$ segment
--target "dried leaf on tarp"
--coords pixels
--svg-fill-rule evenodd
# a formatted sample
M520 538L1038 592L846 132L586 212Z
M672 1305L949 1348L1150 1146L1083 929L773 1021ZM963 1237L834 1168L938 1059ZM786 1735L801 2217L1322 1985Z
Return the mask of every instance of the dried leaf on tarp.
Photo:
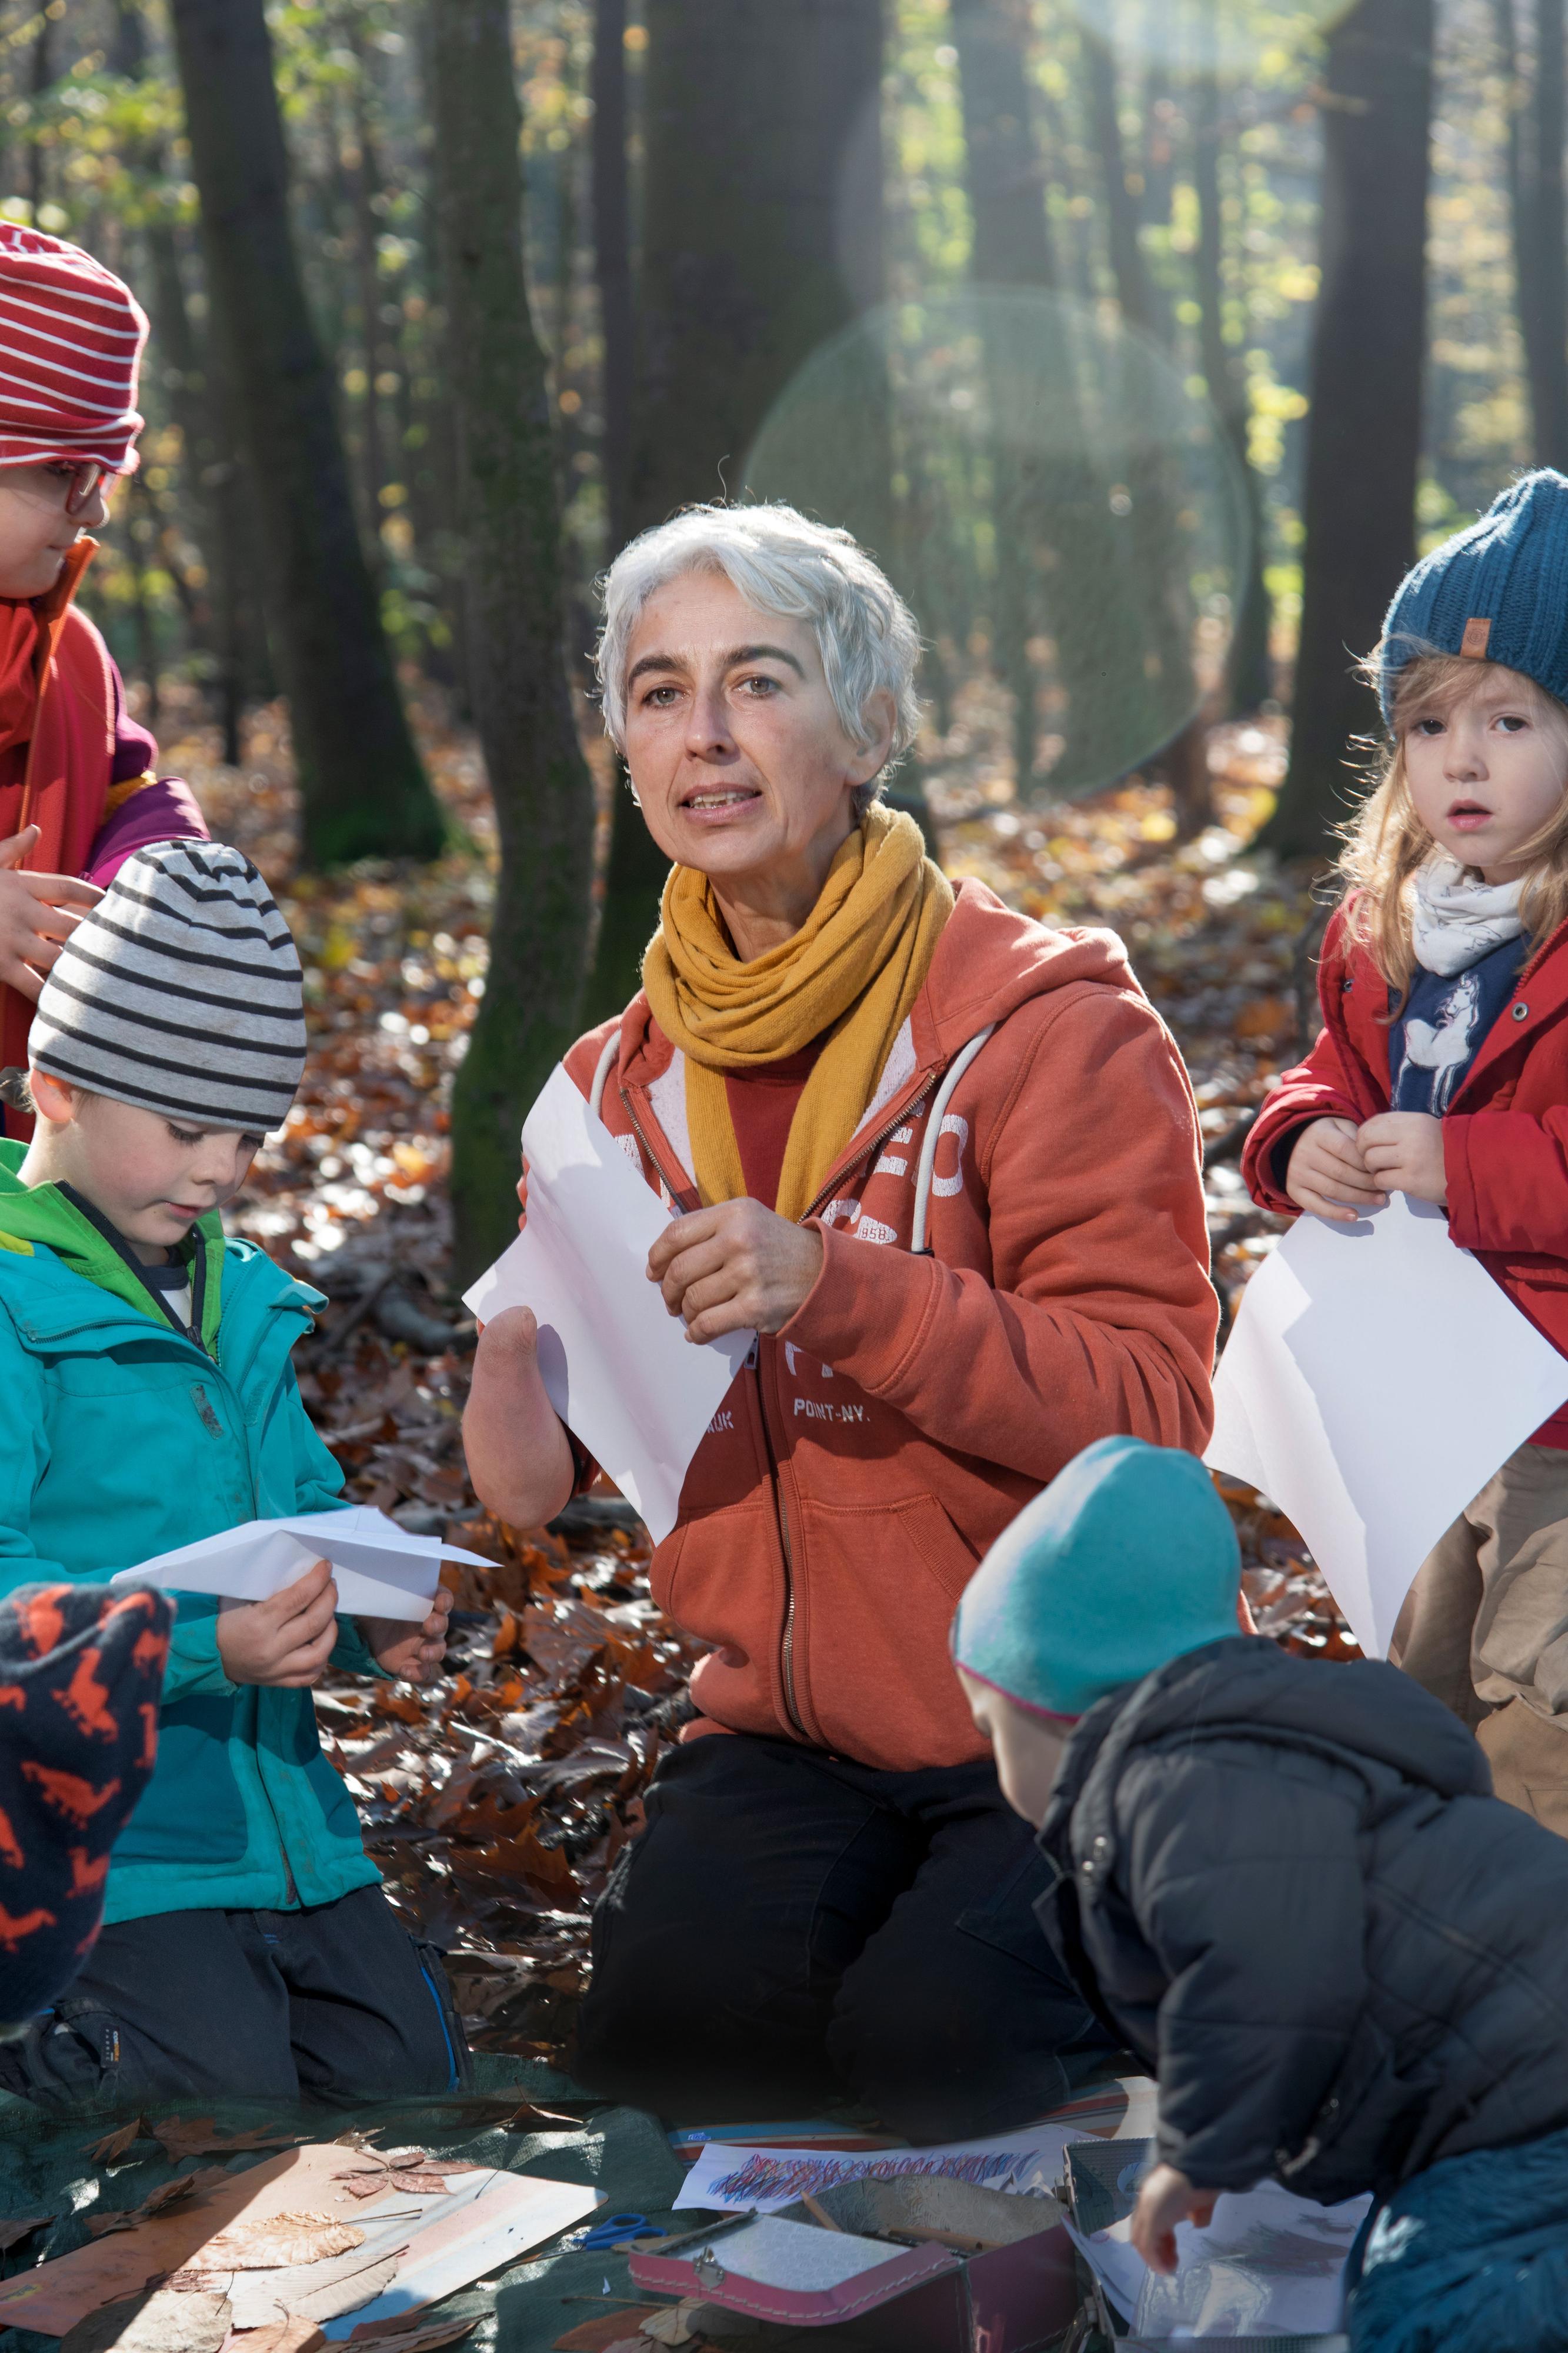
M132 2146L146 2133L145 2121L138 2116L87 2148L85 2152L89 2161L95 2165L107 2168L122 2161Z
M321 2328L312 2321L289 2316L279 2324L264 2327L247 2333L244 2340L243 2353L316 2353L326 2344Z
M639 2306L604 2314L573 2327L554 2340L553 2353L614 2353L617 2345L645 2346L649 2340L636 2334L641 2322L667 2306Z
M352 2332L349 2340L361 2353L380 2353L384 2347L387 2353L435 2353L435 2348L458 2341L477 2326L479 2315L465 2318L452 2319L418 2327L395 2328L384 2323L364 2324Z
M152 2190L139 2207L129 2211L89 2214L86 2220L89 2234L95 2238L132 2229L157 2214L173 2203L192 2196L201 2176L184 2176L168 2181Z
M309 2264L347 2253L363 2243L365 2232L319 2211L283 2212L250 2223L241 2220L216 2235L200 2252L211 2265L238 2271Z
M126 2298L99 2308L74 2325L60 2341L60 2353L216 2353L229 2333L230 2311L226 2298L217 2295L179 2295L163 2289Z
M219 2132L212 2116L190 2118L180 2115L152 2121L146 2128L160 2143L172 2161L177 2162L185 2158L205 2155L226 2156L248 2150L291 2147L310 2137L308 2132L269 2134L262 2127L230 2135Z
M684 2298L674 2307L666 2307L640 2324L642 2336L658 2345L678 2347L690 2345L698 2341L699 2332L695 2325L695 2316L703 2306L705 2299L699 2297Z
M0 2218L0 2253L4 2253L56 2219L54 2213L40 2212L30 2214Z
M389 2187L392 2191L416 2196L443 2196L447 2193L447 2183L444 2174L432 2170L412 2168L399 2171L391 2177Z
M247 2271L235 2274L230 2292L234 2327L244 2330L273 2324L286 2315L300 2316L321 2322L368 2303L389 2284L407 2249L405 2244L355 2250L319 2263Z

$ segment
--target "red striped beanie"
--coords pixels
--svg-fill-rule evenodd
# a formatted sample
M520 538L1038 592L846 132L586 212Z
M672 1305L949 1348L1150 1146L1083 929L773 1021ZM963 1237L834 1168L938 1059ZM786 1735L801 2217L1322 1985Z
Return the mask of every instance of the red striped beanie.
M0 467L44 461L95 461L117 474L134 471L139 459L133 445L143 421L135 406L140 359L149 322L126 285L82 248L32 227L0 222Z

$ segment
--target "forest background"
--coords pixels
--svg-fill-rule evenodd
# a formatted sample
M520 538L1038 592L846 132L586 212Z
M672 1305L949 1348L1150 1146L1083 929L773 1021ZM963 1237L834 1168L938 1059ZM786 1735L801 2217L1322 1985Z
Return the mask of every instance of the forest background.
M521 1113L566 1042L631 994L662 877L596 722L593 581L630 534L694 499L781 495L864 538L912 602L926 637L924 731L894 787L947 864L1047 920L1110 923L1180 1039L1199 1092L1215 1273L1226 1308L1277 1233L1245 1199L1235 1160L1263 1087L1310 1037L1321 876L1377 719L1354 670L1405 568L1531 462L1568 463L1563 0L0 0L0 216L78 239L132 281L151 317L142 470L122 486L84 593L174 770L279 890L307 963L313 1050L300 1102L236 1208L237 1223L328 1295L301 1387L356 1495L494 1556L494 1576L465 1571L448 1671L434 1690L319 1693L321 1725L399 1903L449 1945L473 2031L508 2048L557 2043L583 1978L587 1904L640 1816L640 1788L681 1718L688 1651L647 1598L645 1535L618 1497L596 1492L548 1532L503 1529L477 1510L458 1427L473 1335L456 1293L510 1231ZM1267 1631L1331 1657L1350 1642L1292 1529L1237 1490L1251 1596Z

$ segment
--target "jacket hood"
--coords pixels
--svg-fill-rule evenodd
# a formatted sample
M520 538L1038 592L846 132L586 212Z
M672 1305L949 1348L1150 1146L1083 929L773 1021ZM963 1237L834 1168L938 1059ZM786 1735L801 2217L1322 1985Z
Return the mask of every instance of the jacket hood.
M1082 1717L1068 1741L1040 1835L1040 1845L1070 1870L1069 1845L1080 1842L1085 1824L1071 1820L1081 1798L1095 1828L1110 1810L1117 1775L1131 1751L1179 1738L1242 1737L1261 1746L1306 1747L1355 1770L1374 1763L1444 1798L1491 1794L1490 1772L1484 1754L1462 1723L1419 1685L1386 1662L1321 1662L1295 1659L1266 1637L1237 1635L1174 1659L1138 1683L1108 1696Z
M23 1142L0 1138L0 1248L26 1257L42 1243L72 1272L95 1284L162 1327L166 1321L149 1291L99 1229L53 1184L26 1187L18 1176L28 1147ZM201 1219L195 1229L196 1246L205 1256L201 1341L209 1345L218 1327L221 1312L221 1281L226 1245L219 1215L215 1210Z
M1093 928L1058 930L1009 908L989 887L972 879L956 884L954 910L940 937L927 977L910 1017L917 1068L924 1072L947 1060L986 1026L1002 1020L1031 998L1084 983L1143 996L1121 941L1113 932ZM672 1050L655 1025L646 997L639 993L622 1019L618 1073L624 1082L646 1083L668 1067Z

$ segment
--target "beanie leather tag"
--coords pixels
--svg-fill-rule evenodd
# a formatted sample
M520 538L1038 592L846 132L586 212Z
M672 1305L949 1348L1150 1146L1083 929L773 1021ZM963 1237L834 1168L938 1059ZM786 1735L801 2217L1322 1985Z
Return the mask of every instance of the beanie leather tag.
M1479 659L1487 658L1492 622L1489 617L1471 617L1466 622L1462 636L1459 650L1462 657Z

